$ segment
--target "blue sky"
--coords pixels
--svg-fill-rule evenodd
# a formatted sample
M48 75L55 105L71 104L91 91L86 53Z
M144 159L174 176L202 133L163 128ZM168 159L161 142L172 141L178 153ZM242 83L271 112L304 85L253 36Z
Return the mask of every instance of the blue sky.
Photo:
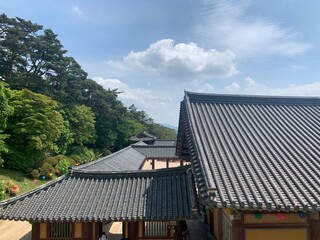
M320 34L319 30L320 16L320 1L312 0L307 1L295 0L261 1L193 0L164 0L160 1L148 0L104 0L78 1L62 0L50 1L30 0L26 1L10 0L0 0L0 10L10 17L18 16L50 28L55 32L69 55L75 58L88 73L89 77L108 89L118 88L122 93L118 96L127 106L134 104L141 110L145 110L156 122L178 126L179 106L185 91L222 93L235 94L296 95L320 96L320 76L319 59Z

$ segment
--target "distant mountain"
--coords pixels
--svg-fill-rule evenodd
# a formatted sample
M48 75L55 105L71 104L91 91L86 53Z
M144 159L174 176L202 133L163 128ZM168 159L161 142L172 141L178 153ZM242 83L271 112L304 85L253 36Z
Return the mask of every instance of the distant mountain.
M175 126L168 124L160 124L168 128L172 129L176 131L178 131L178 127L176 126Z

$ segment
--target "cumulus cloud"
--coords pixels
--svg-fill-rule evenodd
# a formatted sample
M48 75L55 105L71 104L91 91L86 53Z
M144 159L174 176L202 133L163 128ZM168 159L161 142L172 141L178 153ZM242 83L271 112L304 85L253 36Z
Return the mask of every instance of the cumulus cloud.
M235 55L231 50L222 51L218 51L214 49L205 50L201 48L195 43L181 43L175 44L174 40L170 39L162 39L150 45L149 48L143 51L135 52L130 52L121 62L117 61L109 61L106 63L110 66L115 67L121 70L130 70L137 71L137 69L142 70L152 75L180 81L193 80L200 77L229 77L235 75L237 71L234 61L235 59Z
M145 89L132 87L122 81L118 79L107 79L100 77L94 77L93 80L95 80L98 84L102 85L106 89L118 89L120 93L118 98L127 106L134 104L139 110L143 110L147 112L147 114L157 121L159 123L169 123L177 126L178 122L179 102L183 98L179 98L179 101L173 100L169 92ZM181 90L181 96L183 93Z
M196 31L203 39L207 39L210 47L210 43L218 44L231 50L241 57L262 57L274 55L289 57L306 52L312 45L297 40L297 32L289 28L284 27L272 20L258 16L253 16L249 10L250 6L255 2L247 0L240 1L230 0L223 0L221 1L205 1L204 3L209 10L203 15L201 20L195 27Z
M232 93L237 92L241 89L239 88L241 88L239 84L235 82L231 83L231 84L226 86L225 89L229 92L234 92Z
M118 79L105 79L101 77L94 77L93 80L95 81L106 89L112 89L110 90L117 89L120 93L118 98L128 105L134 104L142 109L153 111L151 110L163 110L170 107L173 101L170 95L166 94L162 91L151 90L131 87L125 83Z
M269 95L288 96L319 96L320 94L320 82L316 82L304 84L292 84L286 87L271 87L264 84L258 82L249 77L248 76L245 80L245 86L242 90L241 93L250 94Z
M209 83L206 83L204 84L199 87L198 87L196 91L199 92L209 93L210 91L211 93L215 92L215 88L214 85L213 85Z
M72 8L72 12L78 15L82 15L83 13L83 12L78 5L73 5Z

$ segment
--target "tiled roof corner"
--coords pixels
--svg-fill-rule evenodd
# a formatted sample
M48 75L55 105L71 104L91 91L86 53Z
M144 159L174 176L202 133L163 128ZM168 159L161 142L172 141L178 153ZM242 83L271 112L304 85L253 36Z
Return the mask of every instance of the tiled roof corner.
M186 137L182 140L178 138L177 152L179 152L182 144L187 143L197 184L200 191L199 195L209 200L209 189L216 189L215 195L211 202L216 207L229 207L237 209L243 209L277 211L320 211L320 142L319 138L320 126L320 98L312 97L289 97L201 94L186 92L181 108L179 126L183 127ZM179 129L179 134L183 131Z

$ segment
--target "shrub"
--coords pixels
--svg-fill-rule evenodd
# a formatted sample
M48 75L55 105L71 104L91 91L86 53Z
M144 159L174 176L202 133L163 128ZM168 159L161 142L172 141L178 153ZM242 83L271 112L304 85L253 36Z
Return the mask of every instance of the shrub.
M71 158L67 157L65 159L69 162L69 166L75 166L76 164L75 160Z
M34 179L36 179L40 177L40 174L38 169L33 169L30 174L32 175L30 176Z
M59 156L61 155L56 155L58 156L49 157L45 158L43 162L43 163L47 163L54 167L58 164L59 160Z
M19 187L15 184L14 184L12 180L8 180L4 182L5 191L11 196L16 196L19 192Z
M82 159L82 156L79 154L71 154L73 155L68 156L76 162L76 163L80 163Z
M55 169L48 163L44 163L39 169L40 176L44 176L49 179L52 178L52 174L54 173Z
M5 187L3 181L0 181L0 201L5 199L6 188Z
M56 166L55 169L58 170L59 170L59 174L62 175L68 172L68 168L70 167L70 164L68 160L66 159L64 159L60 161L59 162Z

